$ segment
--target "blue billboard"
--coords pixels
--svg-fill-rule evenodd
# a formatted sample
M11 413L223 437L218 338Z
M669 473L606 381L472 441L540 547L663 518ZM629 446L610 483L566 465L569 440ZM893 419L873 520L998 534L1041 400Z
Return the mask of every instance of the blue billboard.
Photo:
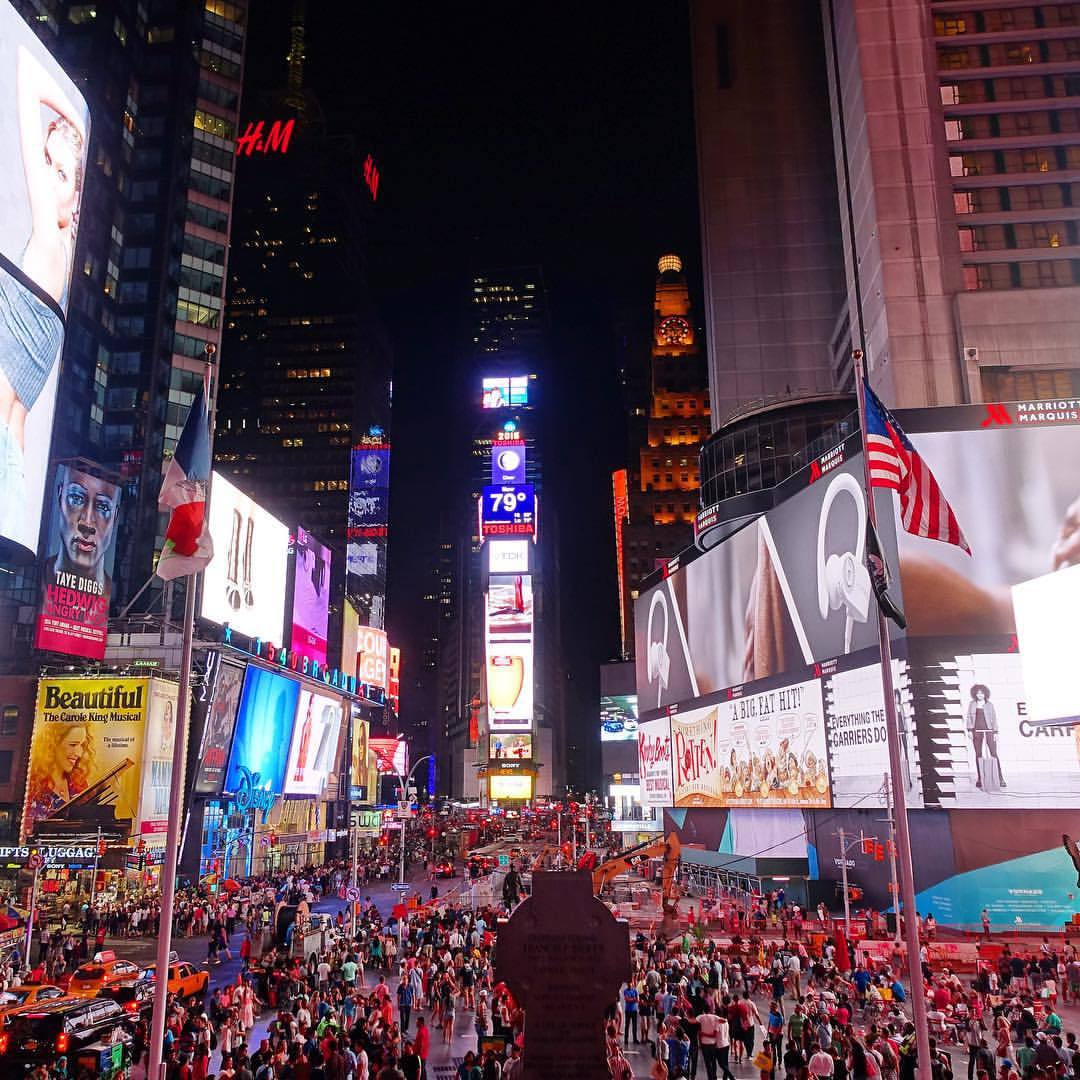
M530 484L511 485L487 485L482 490L480 516L483 536L518 535L531 535L535 533L536 521L536 499L534 486Z
M224 785L225 791L235 794L247 787L268 790L274 794L281 794L301 685L297 681L250 663L247 668L237 716L235 732Z

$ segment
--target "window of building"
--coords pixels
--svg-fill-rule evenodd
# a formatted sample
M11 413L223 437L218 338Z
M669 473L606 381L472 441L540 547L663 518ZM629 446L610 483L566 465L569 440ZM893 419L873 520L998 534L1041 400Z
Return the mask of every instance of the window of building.
M9 704L3 706L0 710L0 736L12 736L17 733L19 714L19 710L18 706Z
M966 19L962 16L949 17L941 16L936 16L934 22L936 36L952 36L967 33L968 31Z
M68 18L70 22L77 25L92 21L97 17L97 4L81 4L74 5L69 9Z
M994 401L1016 401L1050 399L1060 397L1073 397L1080 393L1080 372L1073 370L1061 370L986 368L980 372L984 399Z

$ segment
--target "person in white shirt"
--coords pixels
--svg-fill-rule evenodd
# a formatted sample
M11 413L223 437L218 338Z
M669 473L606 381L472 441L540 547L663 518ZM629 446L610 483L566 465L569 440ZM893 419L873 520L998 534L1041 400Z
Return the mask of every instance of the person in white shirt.
M815 1043L812 1048L812 1052L808 1067L811 1076L824 1080L833 1076L834 1068L834 1063L831 1055L822 1049L819 1044Z
M736 1080L729 1067L730 1031L727 1019L708 1010L695 1018L698 1029L698 1041L702 1058L705 1065L707 1080L717 1080L718 1063L724 1080Z

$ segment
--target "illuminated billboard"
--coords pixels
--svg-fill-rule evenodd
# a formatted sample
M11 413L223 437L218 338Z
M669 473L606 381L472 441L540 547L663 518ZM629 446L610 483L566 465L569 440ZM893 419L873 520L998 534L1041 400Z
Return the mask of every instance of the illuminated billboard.
M296 529L295 546L294 581L290 648L324 666L327 662L327 644L329 599L332 555L330 549L321 543L302 527Z
M88 462L59 463L48 495L51 506L49 537L44 552L41 579L42 596L34 647L91 659L103 659L105 651L121 489L119 484L103 477L100 470Z
M531 727L533 710L533 647L531 642L492 641L489 635L486 672L488 707L488 724L490 732L521 730L527 730Z
M495 733L489 735L489 760L495 761L504 760L527 760L533 757L533 734L499 734Z
M148 705L141 767L142 773L137 831L143 835L164 834L168 829L173 750L177 731L178 685L161 679L150 679L148 687Z
M140 786L150 680L145 678L42 678L39 683L30 750L22 828L23 842L30 836L70 836L76 827L92 834L99 826L106 837L126 840L137 828L140 805Z
M370 732L370 723L363 718L358 707L352 706L351 711L351 747L349 785L349 797L352 802L362 801L368 797L369 771L369 755L368 744Z
M641 722L638 728L638 748L641 804L646 807L674 807L673 773L671 727L668 717L664 716L654 720Z
M386 631L366 626L360 626L357 631L357 677L359 681L385 690L388 685L388 641Z
M49 477L49 454L71 276L75 254L89 133L89 110L80 92L12 5L0 3L0 191L0 493L0 557L7 562L30 562L38 555L42 509Z
M493 774L488 776L489 799L493 801L526 801L532 799L534 778L531 774L514 773L512 774Z
M496 485L512 484L517 485L526 483L526 444L522 440L506 441L496 440L491 447L491 484Z
M524 639L531 637L533 629L533 604L532 579L525 575L493 575L489 576L487 596L487 623L489 636L494 639L509 637Z
M233 740L224 785L225 792L233 794L245 789L255 789L281 795L300 693L300 682L253 664L248 664L239 705Z
M314 693L305 687L300 690L288 760L284 776L283 795L319 795L325 788L330 774L336 767L342 712L342 704L340 699Z
M368 746L370 753L374 756L376 767L379 773L406 775L408 770L408 748L406 740L386 737L369 737Z
M212 622L229 627L248 637L280 642L284 623L289 552L289 528L236 488L225 476L215 472L212 477L209 512L209 527L216 554L203 573L200 616Z
M246 668L221 661L217 666L211 701L207 714L195 779L194 792L201 795L216 796L220 794L227 766Z
M488 553L488 569L490 574L529 574L529 558L530 542L526 540L502 540L492 539L487 543Z
M638 724L637 695L603 695L601 699L600 715L601 721L601 742L624 741L633 741L637 739Z
M352 451L348 520L348 570L350 574L365 575L377 572L378 568L371 566L361 540L387 537L389 517L390 445L380 442L358 444Z
M507 407L528 405L530 375L500 376L482 377L482 408L487 409L495 409Z
M536 533L537 502L533 485L528 484L514 485L488 485L483 488L480 501L481 536L532 536Z
M400 684L401 662L401 651L399 647L390 646L388 650L388 674L386 699L396 713L400 713Z

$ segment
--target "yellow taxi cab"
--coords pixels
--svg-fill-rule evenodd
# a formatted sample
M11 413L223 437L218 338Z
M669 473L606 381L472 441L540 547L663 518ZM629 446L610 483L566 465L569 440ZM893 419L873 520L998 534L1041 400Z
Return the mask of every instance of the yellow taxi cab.
M67 980L67 994L79 997L95 997L103 988L124 980L136 978L141 974L140 966L128 960L118 959L112 950L106 950L95 954L93 960L80 966L69 977L65 976L61 977L61 983Z
M51 1001L58 1000L68 996L67 992L60 986L42 983L29 985L14 985L0 992L0 1015L17 1008L36 1005Z
M209 973L196 967L190 963L180 960L174 951L170 956L167 972L167 985L169 993L175 995L183 1000L202 998L208 990ZM143 973L142 978L151 982L156 981L156 964L150 964Z

